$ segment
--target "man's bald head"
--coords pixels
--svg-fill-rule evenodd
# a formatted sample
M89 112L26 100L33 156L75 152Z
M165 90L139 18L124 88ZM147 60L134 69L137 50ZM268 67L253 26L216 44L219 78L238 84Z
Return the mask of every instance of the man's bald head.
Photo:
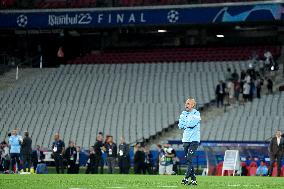
M55 133L54 138L54 140L59 140L60 136L59 133Z
M195 99L191 98L188 98L185 103L185 107L186 111L190 111L195 107L196 103Z

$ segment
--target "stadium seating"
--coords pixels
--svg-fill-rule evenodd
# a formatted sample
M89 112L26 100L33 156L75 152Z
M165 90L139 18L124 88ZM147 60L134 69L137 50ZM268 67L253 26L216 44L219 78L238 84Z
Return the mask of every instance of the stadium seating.
M39 144L47 147L51 142L53 134L58 131L66 142L73 139L80 145L87 147L95 142L95 136L99 131L113 135L115 140L124 135L127 141L132 143L157 134L175 122L180 112L183 108L183 101L190 95L196 97L199 106L202 106L215 98L214 89L215 85L223 76L227 66L240 70L246 68L246 62L240 60L239 62L169 63L123 64L66 65L42 75L41 77L36 77L20 82L15 88L0 92L0 130L2 139L12 128L19 128L20 131L29 130L35 144Z
M274 134L276 130L281 128L281 126L284 121L284 93L277 93L279 94L264 96L260 99L256 99L244 105L227 112L221 116L218 117L212 121L203 123L203 140L212 140L212 139L220 141L263 141L269 138Z
M83 57L78 57L77 59L69 61L69 64L78 64L101 63L136 63L143 62L141 63L154 62L166 62L195 61L227 61L242 60L246 60L250 59L253 53L257 53L261 59L263 55L268 49L274 57L278 57L280 53L280 46L249 46L247 47L223 47L201 48L193 48L171 49L164 49L144 50L136 51L138 50L126 51L116 51L96 52L88 54Z

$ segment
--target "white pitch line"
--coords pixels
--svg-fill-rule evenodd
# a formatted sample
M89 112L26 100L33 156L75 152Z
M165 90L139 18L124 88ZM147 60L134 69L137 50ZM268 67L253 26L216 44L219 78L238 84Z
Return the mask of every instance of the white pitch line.
M229 183L228 187L240 187L240 185L238 184L232 184L230 185Z

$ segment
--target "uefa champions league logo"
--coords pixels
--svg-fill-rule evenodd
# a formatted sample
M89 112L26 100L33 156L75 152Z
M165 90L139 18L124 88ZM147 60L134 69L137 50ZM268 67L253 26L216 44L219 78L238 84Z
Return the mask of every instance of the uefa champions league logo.
M28 19L27 16L22 14L23 15L19 15L17 18L17 23L19 27L24 27L22 28L26 27L27 23L28 23Z
M179 12L175 10L172 10L168 12L167 18L170 23L176 23L178 21L179 17Z

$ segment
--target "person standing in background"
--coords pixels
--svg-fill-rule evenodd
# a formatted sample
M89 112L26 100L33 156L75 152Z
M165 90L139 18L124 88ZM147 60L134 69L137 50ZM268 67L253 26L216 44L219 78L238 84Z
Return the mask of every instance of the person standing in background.
M113 174L114 172L115 167L116 163L117 151L117 145L113 142L113 138L112 136L108 136L106 140L106 144L105 145L107 156L108 172L109 174Z
M121 137L121 139L118 149L118 161L120 172L120 174L129 174L130 163L129 146L130 145L126 144L125 139L124 137Z
M25 131L24 134L24 138L22 144L21 152L23 157L23 164L24 172L26 172L27 170L26 171L26 166L28 166L28 171L29 173L30 171L31 163L32 147L32 140L29 136L29 135L28 131Z
M271 176L272 174L273 166L276 161L277 163L277 175L279 178L281 171L281 162L283 154L284 144L284 138L282 138L282 136L281 131L277 130L275 134L275 137L272 138L270 142L269 148L270 166L268 175Z
M142 174L140 173L145 174L146 172L145 158L146 159L145 153L142 147L141 148L141 144L138 144L137 147L137 151L135 152L134 159L134 173L137 174Z
M145 160L145 166L148 173L148 174L152 175L150 174L153 174L153 156L148 146L144 146Z
M226 86L224 82L222 80L220 81L219 82L219 83L216 87L215 93L216 95L217 107L221 106L222 107L224 103L225 91Z
M103 139L102 133L99 133L96 138L96 143L94 145L95 156L94 173L97 174L98 172L99 167L102 163L103 159L102 158L102 152L104 148ZM100 172L102 175L103 171L103 166L101 166L101 170Z
M243 96L244 102L247 102L249 100L250 90L250 86L248 82L245 82L243 86Z
M42 161L43 163L44 157L43 151L40 149L40 145L37 145L36 148L37 149L32 152L32 160L35 171L36 170L38 163L39 165Z
M269 78L267 78L267 86L268 94L273 94L273 81Z
M11 136L9 138L10 153L10 157L12 162L12 171L15 168L15 174L18 170L18 168L20 164L20 155L21 149L22 137L21 138L18 134L17 136L17 130L15 129L11 132ZM15 167L16 163L18 165Z
M61 170L61 174L64 174L64 170L63 157L65 149L65 144L60 138L60 136L57 132L54 136L54 141L52 145L53 156L55 161L56 170L57 174L59 174Z
M69 145L67 149L65 150L65 154L64 158L65 157L67 161L67 173L70 174L74 174L75 172L75 166L77 154L76 147L75 149L74 143L73 141L69 141Z
M7 145L6 141L2 141L4 142L1 142L1 148L2 152L1 154L2 162L3 170L4 172L9 171L10 161L10 157L8 143Z
M164 152L162 148L162 145L161 144L157 144L158 157L155 165L155 174L158 174L159 172L159 168L160 160L164 154Z
M95 151L93 146L91 146L89 150L89 156L87 161L87 165L86 174L90 174L88 173L94 174L95 172Z
M81 151L81 147L79 146L76 147L76 152L75 163L74 174L79 174L80 164Z

